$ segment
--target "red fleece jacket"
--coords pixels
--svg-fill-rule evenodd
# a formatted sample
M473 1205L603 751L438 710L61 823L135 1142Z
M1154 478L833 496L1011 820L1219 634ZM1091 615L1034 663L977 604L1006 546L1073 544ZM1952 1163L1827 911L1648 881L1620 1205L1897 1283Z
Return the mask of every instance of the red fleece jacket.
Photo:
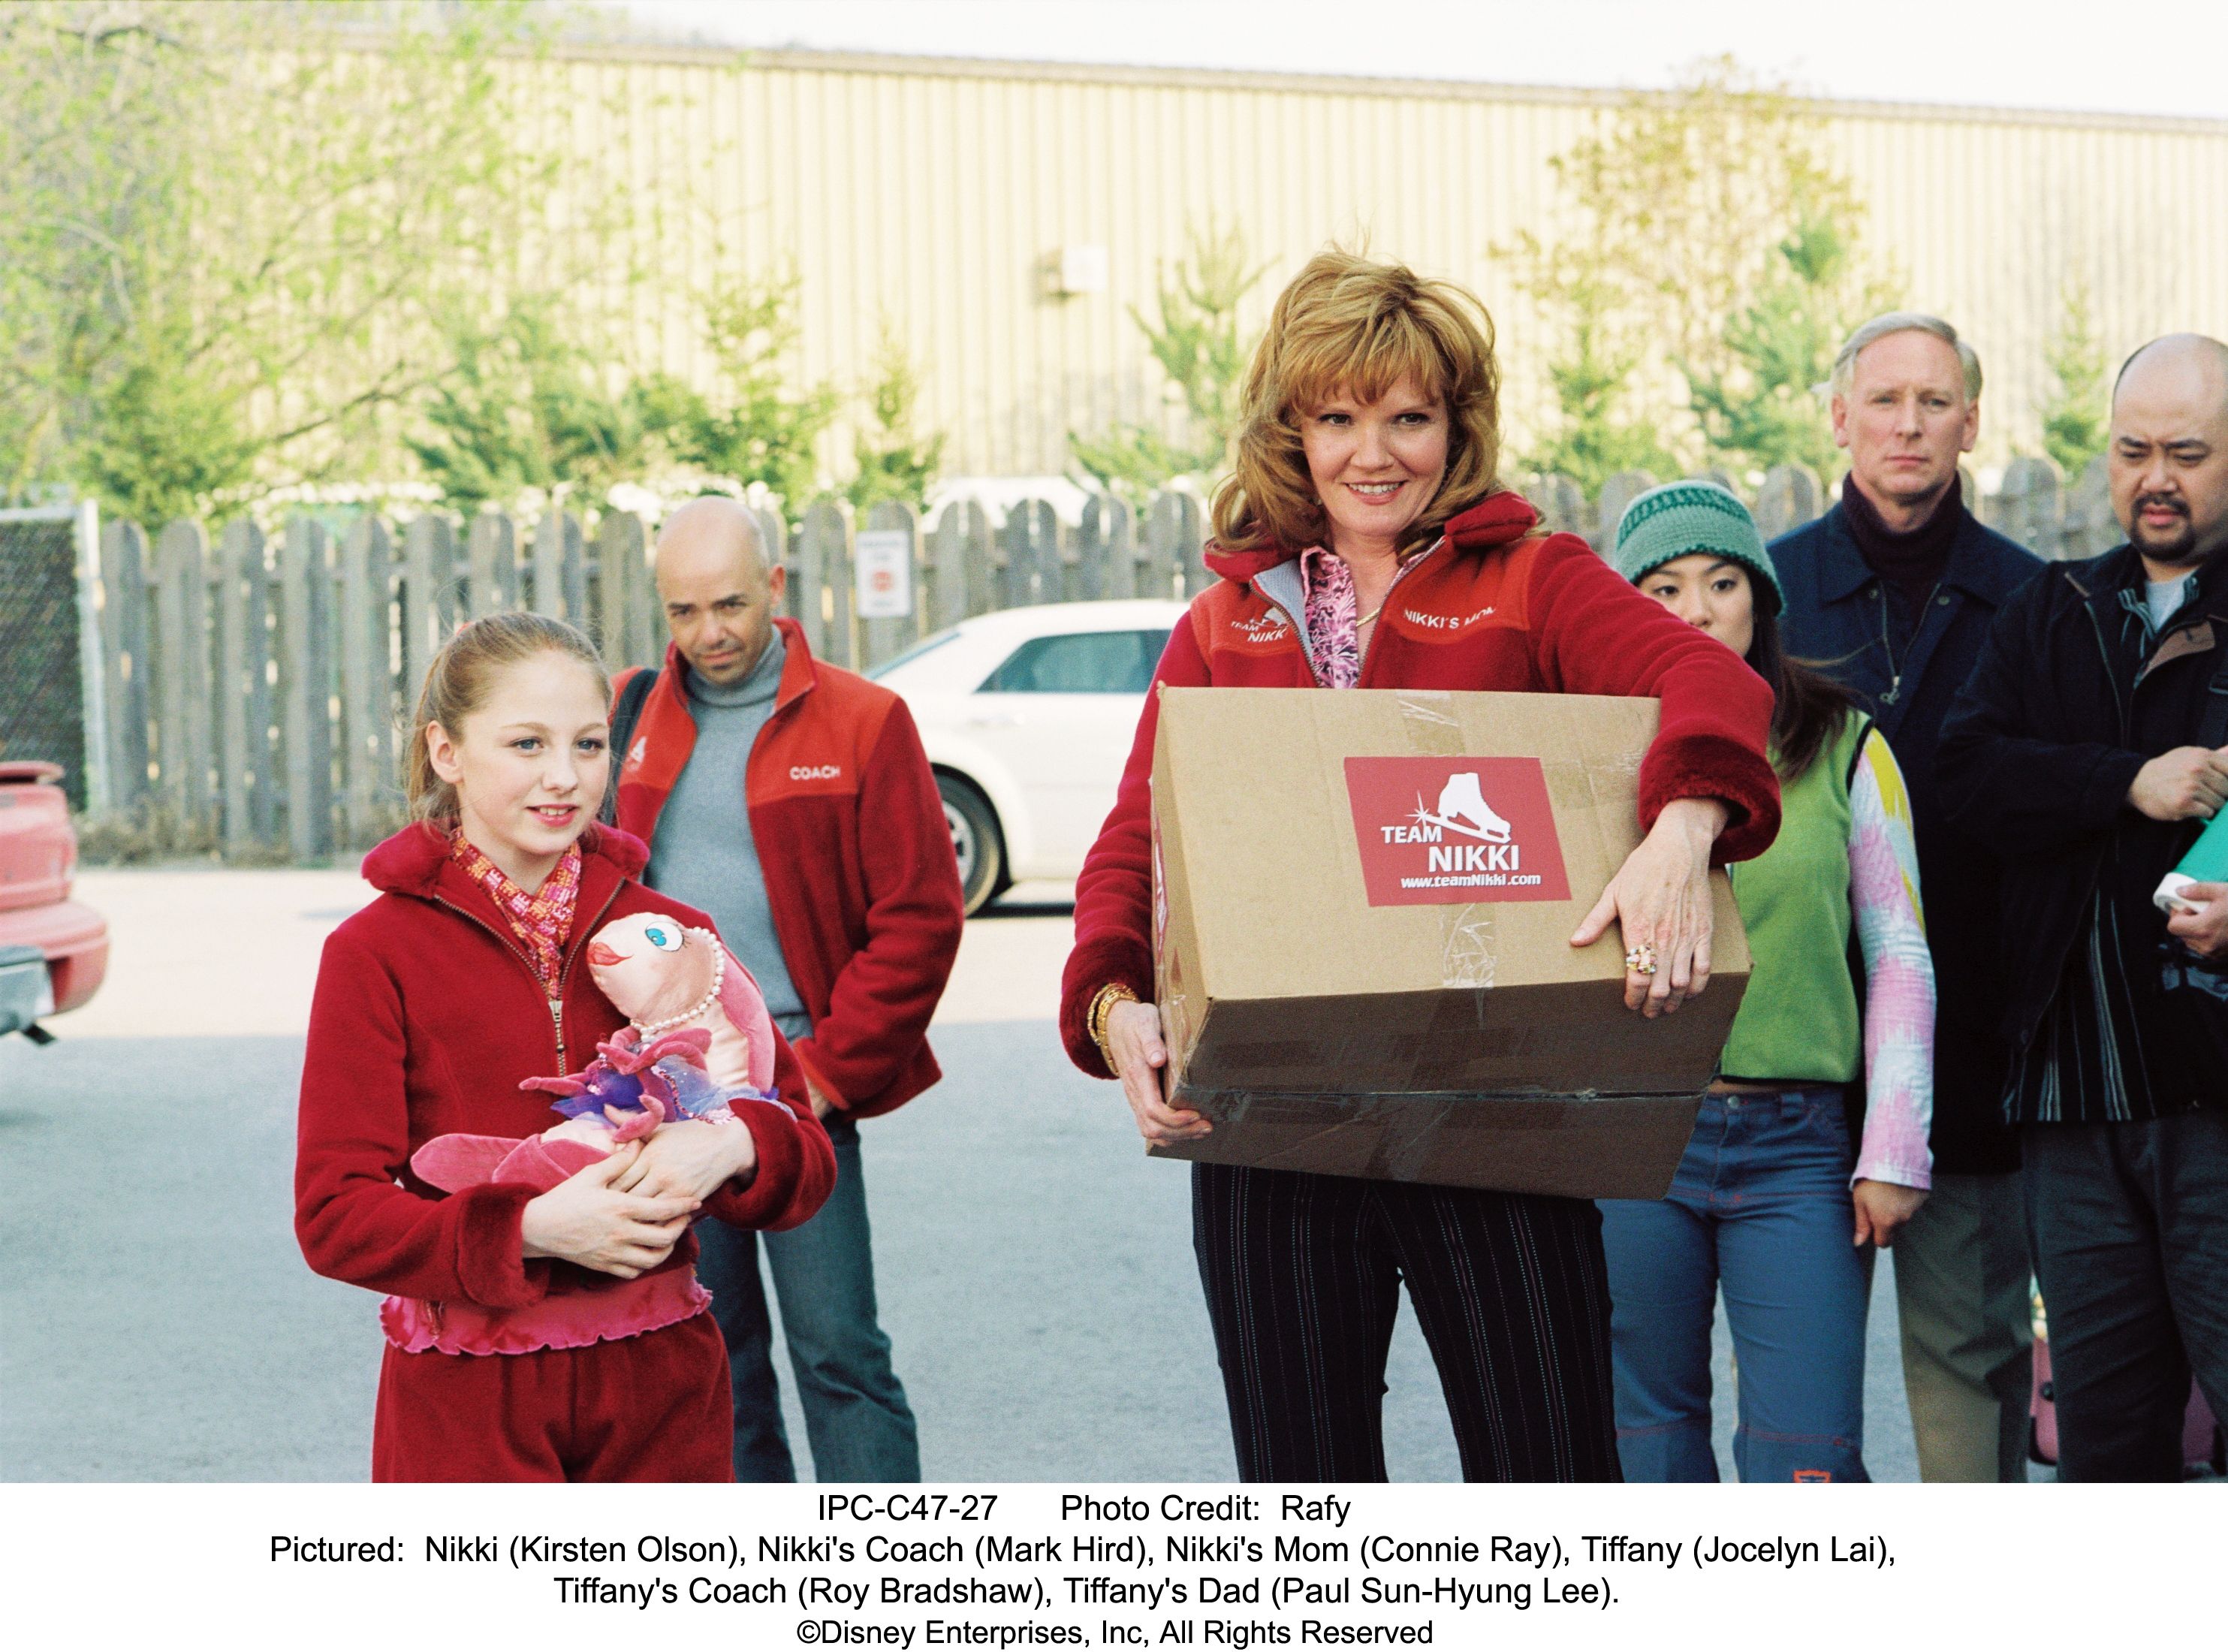
M796 622L779 619L786 650L774 709L753 745L746 766L743 805L765 880L769 909L783 959L814 1028L796 1051L822 1092L856 1117L887 1112L936 1082L941 1074L925 1035L959 948L964 911L956 860L932 772L907 708L893 693L854 673L815 661ZM650 843L660 811L688 762L697 737L677 650L669 647L666 664L643 705L619 775L617 818L623 829Z
M1693 796L1724 799L1732 816L1713 854L1717 863L1754 858L1771 844L1779 823L1779 789L1764 751L1773 702L1770 689L1738 655L1673 616L1617 574L1581 538L1564 533L1534 537L1538 513L1517 494L1502 491L1451 520L1444 537L1404 568L1375 627L1358 683L1359 688L1570 693L1660 698L1662 719L1639 774L1640 825L1648 829L1667 802ZM1150 933L1150 779L1160 686L1317 687L1295 624L1252 583L1258 573L1298 554L1279 547L1239 554L1209 549L1207 563L1222 579L1194 600L1188 622L1175 628L1147 700L1114 808L1086 860L1077 885L1076 942L1064 972L1060 1019L1063 1041L1076 1065L1094 1076L1111 1077L1085 1023L1091 1001L1104 985L1120 983L1149 1001L1154 990Z
M522 1259L521 1212L538 1190L522 1183L492 1183L445 1195L410 1171L408 1158L428 1139L451 1131L525 1137L560 1122L545 1095L519 1090L521 1080L579 1070L625 1022L595 986L580 957L592 935L611 918L650 911L708 927L704 915L633 882L648 857L641 842L622 833L592 828L583 839L582 879L557 1011L490 896L454 863L443 836L414 824L373 849L362 874L382 894L336 930L324 946L311 1016L300 1101L296 1185L296 1233L306 1259L317 1273L396 1296L517 1309L558 1293L615 1289L618 1278L554 1259ZM826 1200L836 1175L832 1145L810 1111L799 1064L777 1032L776 1084L789 1111L754 1105L739 1115L755 1141L759 1167L746 1186L727 1185L705 1203L707 1213L740 1227L785 1229L808 1220ZM656 1271L690 1265L698 1247L689 1233Z

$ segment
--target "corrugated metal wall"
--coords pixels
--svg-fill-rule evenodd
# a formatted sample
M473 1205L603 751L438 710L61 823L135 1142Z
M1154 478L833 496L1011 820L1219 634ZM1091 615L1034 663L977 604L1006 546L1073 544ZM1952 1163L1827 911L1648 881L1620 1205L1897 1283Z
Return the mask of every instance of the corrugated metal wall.
M599 163L567 170L578 189L615 175L636 219L631 245L609 248L613 343L638 365L705 371L689 291L727 271L794 267L803 279L799 373L855 389L867 377L884 317L926 372L926 423L947 432L953 472L1024 474L1066 469L1066 432L1156 416L1163 390L1129 309L1152 304L1161 267L1182 255L1188 225L1236 224L1269 273L1255 293L1253 323L1301 260L1334 238L1469 283L1500 323L1515 445L1541 404L1544 340L1491 249L1550 217L1556 187L1548 166L1612 100L1608 95L1472 86L846 56L611 48L520 67L535 83L538 138ZM1869 203L1872 248L1901 273L1911 302L1950 317L1975 343L1988 374L1981 460L2036 448L2043 355L2069 277L2087 281L2110 358L2159 331L2187 327L2228 336L2228 123L1834 105L1828 139ZM1052 296L1046 263L1073 244L1109 249L1107 291ZM837 432L827 456L840 474L849 439ZM549 204L554 223L578 216L562 200ZM624 281L630 259L655 279Z

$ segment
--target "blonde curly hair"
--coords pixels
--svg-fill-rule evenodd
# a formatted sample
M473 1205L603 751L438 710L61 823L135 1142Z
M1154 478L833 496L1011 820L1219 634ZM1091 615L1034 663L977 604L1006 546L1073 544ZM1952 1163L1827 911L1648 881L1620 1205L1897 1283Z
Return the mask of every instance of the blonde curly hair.
M1378 263L1334 247L1313 257L1278 297L1244 384L1232 473L1215 490L1211 512L1216 543L1226 551L1324 543L1329 528L1303 453L1298 417L1343 395L1374 402L1405 379L1442 400L1450 422L1449 458L1439 490L1396 548L1403 556L1436 540L1448 520L1497 491L1499 379L1491 318L1476 296L1452 281L1421 278L1403 265Z

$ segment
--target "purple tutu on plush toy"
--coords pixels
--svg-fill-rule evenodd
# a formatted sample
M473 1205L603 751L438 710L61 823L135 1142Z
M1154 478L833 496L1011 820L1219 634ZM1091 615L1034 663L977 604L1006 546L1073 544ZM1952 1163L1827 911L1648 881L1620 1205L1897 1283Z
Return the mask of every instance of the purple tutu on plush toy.
M578 1077L528 1079L522 1087L547 1092L560 1098L552 1106L567 1118L607 1123L613 1130L613 1143L635 1139L667 1121L687 1118L718 1123L733 1119L733 1100L776 1100L772 1093L747 1085L722 1085L713 1079L706 1066L713 1035L700 1028L663 1034L645 1044L631 1026L598 1047L598 1059Z

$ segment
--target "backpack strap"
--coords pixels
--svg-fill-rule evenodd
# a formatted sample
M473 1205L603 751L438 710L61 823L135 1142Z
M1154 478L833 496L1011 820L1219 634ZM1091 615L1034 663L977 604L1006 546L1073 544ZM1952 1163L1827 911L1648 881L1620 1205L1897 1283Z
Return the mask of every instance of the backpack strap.
M633 668L621 675L615 700L609 749L610 777L599 818L602 824L616 826L619 775L643 708L661 673L662 668Z

